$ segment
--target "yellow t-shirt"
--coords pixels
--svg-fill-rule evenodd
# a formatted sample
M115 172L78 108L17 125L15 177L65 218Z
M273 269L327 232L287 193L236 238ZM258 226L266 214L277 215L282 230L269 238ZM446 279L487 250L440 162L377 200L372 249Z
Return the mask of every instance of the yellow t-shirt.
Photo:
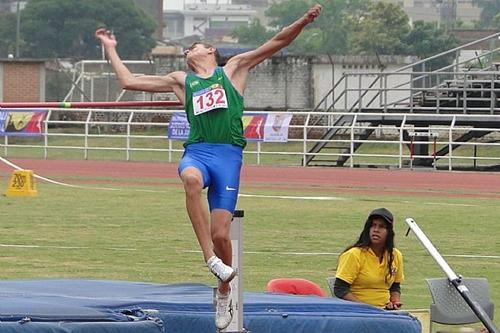
M341 279L350 284L350 291L363 302L369 304L379 307L384 307L389 300L390 296L389 289L394 282L400 283L404 281L403 266L403 258L401 252L395 248L393 252L392 274L388 276L386 281L388 257L388 252L385 253L381 263L379 259L370 248L364 248L354 247L340 255L336 273L336 277Z

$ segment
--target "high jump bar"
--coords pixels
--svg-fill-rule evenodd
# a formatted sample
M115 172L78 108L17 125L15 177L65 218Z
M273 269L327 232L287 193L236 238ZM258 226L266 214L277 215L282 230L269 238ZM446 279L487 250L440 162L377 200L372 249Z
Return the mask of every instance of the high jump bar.
M178 101L113 101L109 102L0 102L0 108L8 109L23 108L69 108L67 109L76 108L92 108L135 107L168 107L181 106L182 104Z

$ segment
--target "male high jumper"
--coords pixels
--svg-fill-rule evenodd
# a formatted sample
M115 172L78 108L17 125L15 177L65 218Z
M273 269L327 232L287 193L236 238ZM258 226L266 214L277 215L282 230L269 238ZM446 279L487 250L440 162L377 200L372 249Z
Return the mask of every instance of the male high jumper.
M243 108L243 97L249 72L254 67L291 43L309 23L313 22L323 8L317 4L310 8L302 17L283 29L268 41L254 50L237 55L229 59L223 67L218 67L218 53L215 47L207 43L197 42L185 51L186 61L192 73L177 71L163 76L149 75L135 77L123 64L116 50L117 41L111 32L103 28L96 31L95 35L101 42L123 89L153 92L173 92L184 106L190 126L189 136L184 145L185 151L178 168L179 174L185 189L187 211L209 270L220 280L216 296L216 307L215 324L218 329L225 329L232 320L229 283L237 273L232 267L232 250L230 236L230 227L238 196L243 150L246 145L242 124ZM207 187L210 216L201 197L202 190Z

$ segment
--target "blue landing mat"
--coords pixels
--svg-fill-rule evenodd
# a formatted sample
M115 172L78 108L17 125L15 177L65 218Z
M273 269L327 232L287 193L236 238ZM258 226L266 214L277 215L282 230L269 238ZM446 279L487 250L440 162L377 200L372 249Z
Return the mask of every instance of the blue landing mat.
M29 280L25 281L0 281L0 332L75 333L154 333L158 332L175 333L186 333L215 332L212 304L212 287L200 284L184 284L166 285L135 282L92 280ZM387 332L396 333L419 333L421 329L420 322L411 316L385 311L366 305L330 298L247 292L244 295L244 327L254 333L332 333L336 332L377 333Z

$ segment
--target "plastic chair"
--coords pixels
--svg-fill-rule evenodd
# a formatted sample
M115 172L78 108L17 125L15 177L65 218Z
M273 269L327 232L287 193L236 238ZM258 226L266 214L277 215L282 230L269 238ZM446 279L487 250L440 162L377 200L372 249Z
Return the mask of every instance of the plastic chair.
M473 312L456 289L447 278L436 278L434 279L426 279L432 296L433 302L430 306L430 321L437 323L449 325L459 325L476 323L480 321L478 317ZM483 278L463 278L462 283L467 286L472 296L480 305L490 318L493 319L494 311L494 305L490 296L490 291L487 279Z
M326 293L323 291L319 285L311 281L306 279L296 278L277 278L269 281L266 287L267 292L271 292L282 293L298 295L315 295L323 297L326 297Z

